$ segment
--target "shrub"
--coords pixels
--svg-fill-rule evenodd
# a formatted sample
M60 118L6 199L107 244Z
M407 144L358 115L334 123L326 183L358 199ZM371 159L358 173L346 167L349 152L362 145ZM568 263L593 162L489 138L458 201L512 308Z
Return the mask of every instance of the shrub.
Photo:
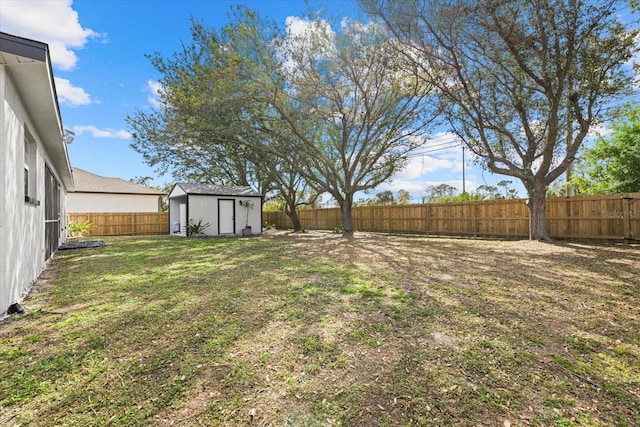
M73 237L77 237L86 235L90 234L90 231L93 225L89 220L82 222L78 223L70 222L68 225L69 234Z

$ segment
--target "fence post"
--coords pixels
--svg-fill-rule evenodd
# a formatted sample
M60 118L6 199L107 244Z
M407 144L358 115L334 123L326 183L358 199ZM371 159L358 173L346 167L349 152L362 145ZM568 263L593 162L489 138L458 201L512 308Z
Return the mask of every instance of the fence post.
M474 207L474 211L475 221L474 220L475 226L475 237L478 237L479 235L479 223L480 225L479 214L480 204L478 203L476 203Z
M430 214L431 214L430 210L430 206L427 204L425 204L425 231L426 235L429 235L430 231L430 225L431 219Z
M429 216L428 207L427 205L423 203L422 208L422 216L424 220L424 231L428 236L428 230Z
M88 221L95 226L96 226L96 219L91 216L93 215L89 214L87 216L87 221ZM90 230L89 235L91 235L98 234L91 231ZM93 230L93 227L92 228Z
M623 232L623 238L626 243L633 238L630 234L631 229L630 224L631 226L631 200L633 200L633 197L624 195L620 198L622 198L622 210Z

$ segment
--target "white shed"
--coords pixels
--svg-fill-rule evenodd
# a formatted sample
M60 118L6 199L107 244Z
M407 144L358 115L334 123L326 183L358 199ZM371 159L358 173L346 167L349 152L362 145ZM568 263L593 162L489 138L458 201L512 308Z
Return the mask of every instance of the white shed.
M66 136L62 125L52 72L48 44L0 32L0 318L4 317L5 312L19 310L19 301L28 293L32 284L45 267L47 261L66 237L66 213L65 208L67 192L73 190L73 181L65 142Z
M202 233L209 236L261 234L262 230L262 195L256 192L249 187L178 183L173 188L168 197L170 229L170 234L187 236L187 227L190 223L208 225Z

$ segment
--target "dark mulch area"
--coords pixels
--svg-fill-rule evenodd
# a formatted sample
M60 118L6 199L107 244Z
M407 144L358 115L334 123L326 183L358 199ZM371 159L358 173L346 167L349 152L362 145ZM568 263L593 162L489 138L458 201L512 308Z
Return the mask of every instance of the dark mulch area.
M83 241L79 242L65 242L57 249L62 250L78 249L103 247L107 244L103 241Z

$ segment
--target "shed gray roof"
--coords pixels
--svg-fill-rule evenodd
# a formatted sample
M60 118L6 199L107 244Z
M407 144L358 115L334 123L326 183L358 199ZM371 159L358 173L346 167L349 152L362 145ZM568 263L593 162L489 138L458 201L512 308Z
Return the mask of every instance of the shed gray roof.
M228 186L205 184L179 183L175 185L179 187L186 193L191 194L207 195L228 196L262 197L262 195L247 186Z
M118 178L103 177L86 171L76 167L73 167L72 171L75 184L75 192L96 193L136 194L157 195L165 194L161 191Z

